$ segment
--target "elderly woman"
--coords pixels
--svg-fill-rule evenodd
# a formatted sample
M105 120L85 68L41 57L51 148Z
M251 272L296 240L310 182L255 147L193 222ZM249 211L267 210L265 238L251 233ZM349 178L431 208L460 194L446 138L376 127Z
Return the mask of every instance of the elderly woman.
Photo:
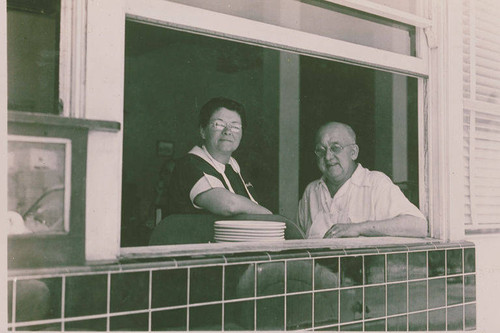
M176 162L167 191L166 215L171 214L185 214L208 213L225 216L240 214L271 214L270 211L256 202L251 192L251 188L246 183L240 172L240 167L236 161L231 155L239 146L245 125L245 111L243 106L237 102L226 98L218 97L210 100L200 109L199 120L200 132L203 143L202 147L196 146L184 157Z

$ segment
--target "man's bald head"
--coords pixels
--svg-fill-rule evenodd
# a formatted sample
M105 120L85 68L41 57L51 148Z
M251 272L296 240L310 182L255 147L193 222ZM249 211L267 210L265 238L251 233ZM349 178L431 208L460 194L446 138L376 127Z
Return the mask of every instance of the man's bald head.
M330 122L320 127L316 135L316 142L315 153L317 157L317 163L320 170L327 185L337 189L351 177L357 166L356 160L358 156L359 150L358 146L355 144L356 140L356 136L351 127L345 124L337 122Z
M356 135L353 129L348 125L343 123L337 122L330 122L321 126L318 130L316 134L315 141L316 144L320 143L322 138L324 134L325 133L333 131L338 131L339 133L343 133L345 136L351 140L350 144L355 144L356 142Z

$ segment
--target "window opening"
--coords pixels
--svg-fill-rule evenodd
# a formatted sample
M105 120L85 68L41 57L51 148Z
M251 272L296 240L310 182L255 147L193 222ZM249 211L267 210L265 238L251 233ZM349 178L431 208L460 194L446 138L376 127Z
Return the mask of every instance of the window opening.
M299 196L307 183L320 177L314 162L313 134L319 125L334 120L350 123L356 129L359 139L361 165L371 169L383 171L399 185L410 200L418 206L418 162L417 79L406 76L240 43L126 20L125 81L121 241L121 247L144 246L148 244L149 235L158 218L158 203L163 186L168 186L168 176L173 163L200 142L197 118L199 109L206 101L215 96L225 96L245 104L248 124L241 143L234 155L258 193L257 201L277 214L279 210L279 169L287 167L279 165L279 143L294 133L280 132L280 96L296 99L299 106L297 110L286 110L281 112L297 112L300 120L299 147L291 148L298 157L296 167L290 166L288 172L295 173L299 180ZM298 81L299 91L291 91L289 82L279 81L286 74ZM159 153L158 142L167 142L169 154ZM283 59L294 62L295 66L283 67Z

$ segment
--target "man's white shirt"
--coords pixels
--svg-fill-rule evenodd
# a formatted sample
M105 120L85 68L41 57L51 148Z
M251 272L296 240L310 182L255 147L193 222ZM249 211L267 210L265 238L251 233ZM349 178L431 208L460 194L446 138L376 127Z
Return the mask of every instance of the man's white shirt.
M342 223L354 223L389 219L403 214L416 216L425 219L420 210L407 199L399 188L384 173L376 171L370 171L359 164L350 179L346 181L332 198L323 178L311 182L306 188L303 196L299 203L297 218L297 222L308 238L323 238L324 234L330 229L333 224Z

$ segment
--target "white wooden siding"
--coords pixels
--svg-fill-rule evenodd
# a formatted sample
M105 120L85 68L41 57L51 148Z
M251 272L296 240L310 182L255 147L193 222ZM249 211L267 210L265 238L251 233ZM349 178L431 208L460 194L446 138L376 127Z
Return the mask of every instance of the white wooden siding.
M500 32L500 22L498 18L500 14L500 2L484 0L464 0L463 29L463 39L464 45L463 60L464 126L464 137L463 144L465 175L465 225L467 230L473 230L500 227Z

